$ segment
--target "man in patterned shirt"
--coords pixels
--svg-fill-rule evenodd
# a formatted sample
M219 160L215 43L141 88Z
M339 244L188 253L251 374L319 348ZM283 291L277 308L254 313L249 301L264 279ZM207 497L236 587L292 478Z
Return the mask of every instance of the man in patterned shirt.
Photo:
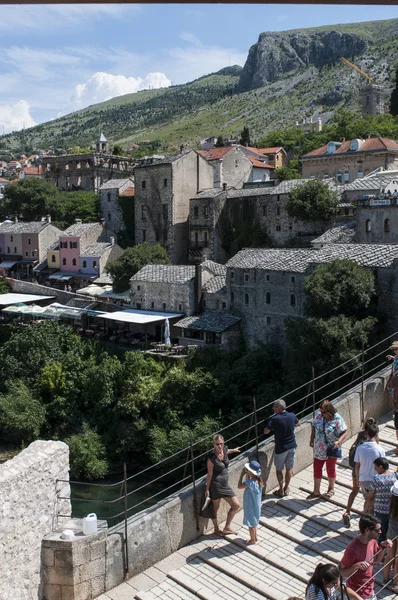
M382 532L378 540L379 544L386 539L386 533L387 535L390 508L391 488L397 480L397 473L393 472L389 470L389 464L387 459L383 457L379 457L374 460L373 464L377 473L369 485L369 493L365 503L365 507L364 512L367 513L371 512L374 503L374 515L380 520L382 528Z

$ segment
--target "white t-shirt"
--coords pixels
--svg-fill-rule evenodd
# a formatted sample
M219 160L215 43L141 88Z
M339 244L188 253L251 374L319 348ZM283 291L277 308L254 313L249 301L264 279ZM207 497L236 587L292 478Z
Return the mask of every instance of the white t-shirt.
M372 481L376 473L374 465L374 459L381 457L385 457L385 452L381 445L376 443L375 441L367 441L357 447L354 458L355 463L360 463L359 478L359 482Z

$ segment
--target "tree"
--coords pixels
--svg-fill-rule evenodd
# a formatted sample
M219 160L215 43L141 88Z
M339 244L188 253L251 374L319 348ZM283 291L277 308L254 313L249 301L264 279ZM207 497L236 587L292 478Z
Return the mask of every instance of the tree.
M57 192L53 197L49 198L46 204L46 214L50 214L52 218L60 228L66 228L73 224L76 218L80 218L85 223L97 221L100 213L99 200L98 195L93 192L80 191L66 192Z
M5 192L5 196L0 205L0 211L3 216L8 216L13 215L22 216L28 220L37 220L47 214L47 208L50 198L54 197L58 191L56 187L43 180L35 178L26 178L16 183L7 185Z
M11 291L11 287L7 284L5 277L4 277L0 275L0 294L5 294L10 292ZM1 271L1 263L0 265L0 273Z
M320 179L312 179L296 186L292 189L288 196L287 209L289 216L297 218L303 221L311 221L313 222L330 220L336 213L339 201L337 193L329 188L329 186Z
M122 256L116 260L108 264L106 268L107 272L113 277L113 283L115 291L124 291L129 289L129 282L132 276L140 270L144 266L148 264L170 264L170 260L167 253L166 249L158 244L156 245L151 245L144 243L126 249Z
M246 126L245 125L242 131L239 143L244 146L250 146L250 135L249 128Z
M224 143L223 136L221 135L219 135L215 144L215 147L224 147L225 145L225 141Z
M45 409L33 395L30 389L20 380L16 380L8 384L6 393L0 396L0 429L2 432L2 439L6 438L14 444L20 445L22 444L26 445L38 438L42 427L45 421Z
M279 167L275 169L275 178L281 181L300 179L302 178L302 176L298 170L294 168L286 167Z
M112 154L116 156L124 156L124 154L122 146L118 144L115 144L113 148L113 150Z
M102 442L100 436L86 424L83 424L82 432L71 436L65 440L70 449L70 469L71 477L75 479L84 479L88 480L102 478L107 474L108 468L105 447Z
M329 263L318 265L313 273L305 281L305 291L307 296L306 305L307 314L320 318L327 318L341 314L358 319L365 315L375 294L375 279L372 271L363 267L352 261L338 259Z
M392 92L391 94L390 103L390 111L393 116L397 116L398 114L398 66L396 69L395 87Z

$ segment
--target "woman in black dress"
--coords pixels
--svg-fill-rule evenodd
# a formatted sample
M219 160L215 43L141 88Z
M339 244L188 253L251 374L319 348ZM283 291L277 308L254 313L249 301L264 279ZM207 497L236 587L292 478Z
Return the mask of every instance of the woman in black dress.
M241 452L239 448L231 449L224 445L224 439L221 435L217 434L213 437L213 450L209 453L207 463L206 497L209 493L213 503L215 518L212 519L214 527L215 534L231 534L236 533L230 528L233 518L240 507L239 502L234 492L228 485L228 471L229 459L228 455ZM217 512L222 498L224 498L230 507L223 532L219 527L217 520Z

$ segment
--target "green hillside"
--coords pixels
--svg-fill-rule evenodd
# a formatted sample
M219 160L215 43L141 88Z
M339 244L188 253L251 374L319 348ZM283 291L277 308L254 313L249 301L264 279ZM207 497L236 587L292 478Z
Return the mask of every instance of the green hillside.
M186 84L158 90L149 90L123 96L84 109L24 131L0 137L0 149L13 149L49 146L53 144L65 148L77 145L84 146L94 142L100 127L111 142L125 146L137 142L159 140L163 148L177 147L182 144L196 148L200 140L211 135L236 136L247 124L253 140L261 138L269 129L290 125L309 117L327 122L343 107L355 111L360 111L361 89L366 81L362 76L337 61L333 64L317 67L310 65L282 74L276 81L244 93L236 93L241 71L240 67L229 67ZM340 25L294 31L312 35L322 30L353 34L367 41L367 49L359 55L348 58L383 84L387 103L393 85L398 57L398 19ZM281 32L281 38L293 32Z

